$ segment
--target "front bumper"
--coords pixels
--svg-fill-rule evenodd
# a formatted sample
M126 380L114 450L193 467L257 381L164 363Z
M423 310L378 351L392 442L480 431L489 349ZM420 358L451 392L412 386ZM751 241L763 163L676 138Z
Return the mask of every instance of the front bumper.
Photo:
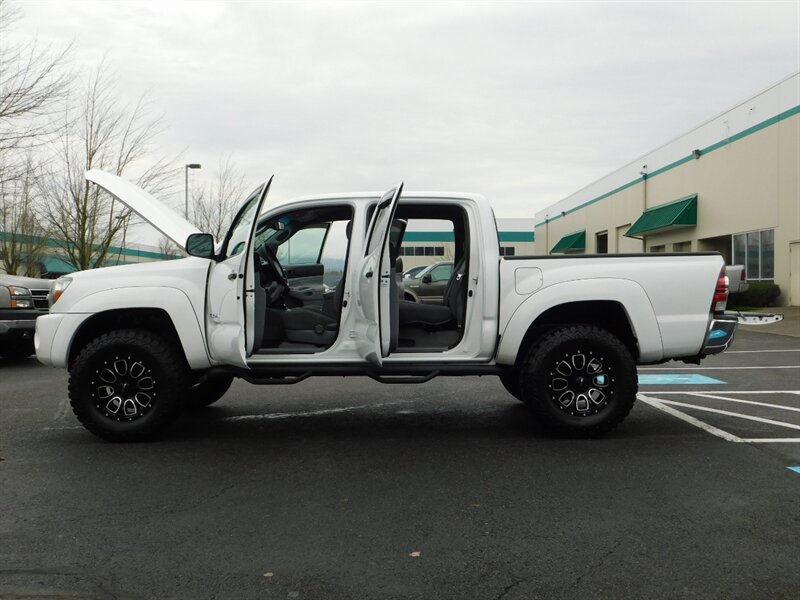
M22 337L32 337L36 320L42 313L35 309L0 309L0 338L7 336L15 338Z
M25 335L26 333L32 335L35 328L35 320L10 320L0 321L0 336L15 334L20 335Z
M701 354L706 355L718 354L728 349L733 342L738 324L738 319L736 316L727 314L717 314L712 318L708 328Z

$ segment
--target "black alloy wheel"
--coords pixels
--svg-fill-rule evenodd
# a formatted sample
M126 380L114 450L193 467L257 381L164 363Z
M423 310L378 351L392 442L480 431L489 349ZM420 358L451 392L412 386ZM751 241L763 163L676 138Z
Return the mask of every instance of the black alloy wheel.
M157 437L181 413L183 394L188 386L188 368L182 355L171 343L154 333L142 330L130 329L103 333L81 349L70 370L69 396L73 411L79 420L89 431L109 441L140 441Z
M572 325L554 329L534 343L522 365L520 384L522 398L529 406L536 419L552 432L568 436L583 437L597 436L609 431L621 423L633 407L638 387L636 365L630 351L621 340L609 331L593 325Z

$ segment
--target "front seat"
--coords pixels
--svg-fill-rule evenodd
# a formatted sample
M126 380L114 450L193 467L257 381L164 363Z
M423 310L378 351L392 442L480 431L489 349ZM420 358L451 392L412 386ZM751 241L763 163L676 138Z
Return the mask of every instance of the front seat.
M337 336L339 319L343 301L344 291L345 273L336 285L332 301L324 301L321 307L304 306L281 311L276 311L279 316L283 327L285 339L290 342L303 343L324 346L328 346L334 342ZM347 224L345 230L345 235L348 241L348 252L353 223L351 219Z

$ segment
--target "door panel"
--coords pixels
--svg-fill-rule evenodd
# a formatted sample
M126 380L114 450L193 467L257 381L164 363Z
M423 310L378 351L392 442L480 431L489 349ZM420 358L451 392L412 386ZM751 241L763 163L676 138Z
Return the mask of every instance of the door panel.
M356 303L359 308L355 321L360 334L356 343L359 352L365 359L378 364L382 364L382 358L388 354L391 337L391 322L390 305L392 268L389 249L389 232L403 186L402 182L395 188L390 190L383 195L373 215L368 232L366 253L358 269L358 284L356 290Z
M254 350L256 321L262 322L266 306L255 306L255 273L253 251L253 241L256 224L271 184L271 179L255 190L246 200L235 217L222 245L218 262L211 264L208 282L207 301L208 312L206 319L209 353L216 360L224 364L246 367L246 359ZM256 311L261 311L257 319Z
M316 263L318 264L286 265L282 265L286 277L290 280L307 277L322 277L324 274L324 265Z

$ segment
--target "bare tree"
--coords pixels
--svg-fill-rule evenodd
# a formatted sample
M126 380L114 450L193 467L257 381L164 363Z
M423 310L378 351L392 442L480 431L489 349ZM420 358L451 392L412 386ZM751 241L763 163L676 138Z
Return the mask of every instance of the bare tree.
M203 232L210 233L218 240L225 234L239 207L244 198L244 175L234 163L232 157L228 155L219 159L214 182L207 186L201 186L198 191L193 193L192 218L193 223Z
M7 43L9 31L20 15L19 7L11 4L6 0L0 0L0 183L23 176L25 150L44 142L46 135L54 132L59 125L54 117L67 93L71 76L66 64L71 47L56 51L51 47L39 48L36 41Z
M129 222L130 212L98 187L90 184L84 179L84 170L96 168L126 177L134 170L139 174L133 181L152 193L167 192L179 179L179 171L173 159L163 157L150 162L146 160L152 153L152 146L161 129L160 118L153 115L151 107L144 96L128 107L116 95L103 62L89 79L77 98L76 107L67 109L64 130L59 134L53 159L47 162L53 167L40 178L41 213L65 259L77 270L103 266L109 257L109 246L119 241Z
M34 209L34 183L36 175L36 166L32 155L28 154L23 175L11 181L0 182L0 258L0 264L7 273L28 276L38 276L48 241L47 233Z
M159 240L158 247L160 253L165 256L176 258L183 256L185 256L185 252L167 237L162 236Z

